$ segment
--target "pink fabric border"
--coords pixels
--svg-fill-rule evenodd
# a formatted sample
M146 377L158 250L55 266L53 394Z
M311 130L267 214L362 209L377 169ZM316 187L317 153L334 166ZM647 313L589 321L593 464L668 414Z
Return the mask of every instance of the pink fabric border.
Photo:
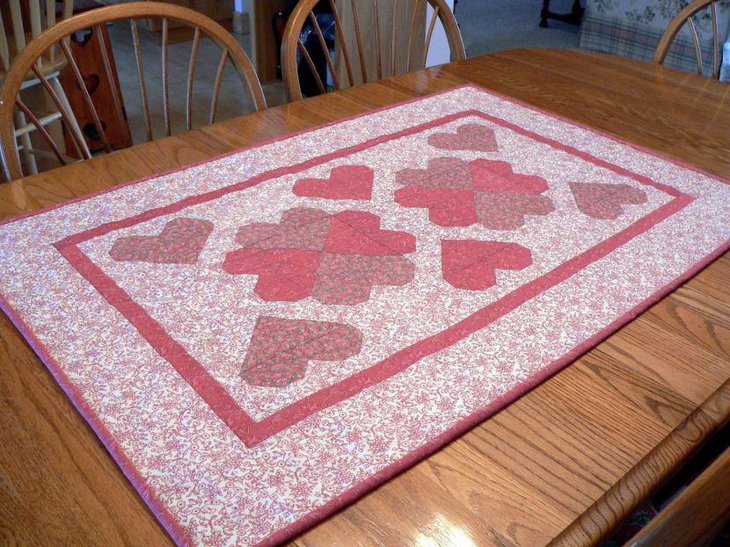
M658 301L698 273L730 248L730 242L726 242L688 270L621 317L525 382L478 412L465 419L418 449L296 521L264 539L259 545L276 545L298 534L341 509L431 454L449 442L466 432L541 383L594 347ZM0 307L46 366L82 416L86 420L125 475L159 521L178 545L190 544L189 538L159 499L149 491L146 482L115 442L99 417L87 404L45 348L2 294L0 294ZM470 88L495 96L609 139L641 152L715 179L726 184L730 182L709 171L689 164L567 118L497 92L469 83L385 106L263 141L252 146L235 150L184 166L151 175L2 221L0 226L49 211L157 177L177 172L249 149L257 148L268 144L378 112L384 111L463 88Z
M252 447L313 414L348 399L363 390L389 378L429 355L448 347L513 310L526 301L561 282L683 208L694 199L670 187L653 181L550 138L542 136L496 117L476 110L465 110L388 134L311 159L302 163L272 170L234 184L201 194L188 196L176 202L116 221L106 223L67 237L55 244L56 248L91 285L135 327L160 356L167 360L219 417L248 447ZM499 300L444 330L398 351L382 361L343 380L295 402L260 421L253 420L199 362L188 353L180 342L176 340L112 279L84 254L77 245L93 238L198 204L210 201L234 192L243 191L283 175L296 173L315 165L352 154L404 136L412 135L467 117L479 117L535 140L672 195L676 198L625 229L538 278L515 290Z

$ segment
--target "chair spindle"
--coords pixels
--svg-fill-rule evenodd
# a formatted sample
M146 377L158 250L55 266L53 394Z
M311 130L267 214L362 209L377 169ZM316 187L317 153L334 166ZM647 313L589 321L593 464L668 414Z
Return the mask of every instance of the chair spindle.
M188 75L186 99L186 130L191 130L192 126L192 112L193 104L192 104L195 67L200 44L200 28L196 26L194 33L191 55L189 66Z
M68 63L71 68L87 108L92 117L96 129L101 138L105 151L111 152L112 150L101 122L96 108L91 98L79 68L68 43L62 41L61 46Z

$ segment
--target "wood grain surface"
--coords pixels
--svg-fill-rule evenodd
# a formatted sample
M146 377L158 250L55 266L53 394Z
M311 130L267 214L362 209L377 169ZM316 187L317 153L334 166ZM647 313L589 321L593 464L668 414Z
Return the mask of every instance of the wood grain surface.
M730 417L730 258L727 254L586 355L461 438L296 539L293 545L546 545L584 545L599 541ZM492 54L279 107L132 148L0 186L0 217L6 218L133 179L192 162L282 134L470 81L664 153L730 178L730 86L656 66L576 51L524 50ZM170 541L89 428L5 316L0 317L0 543L56 545L164 545Z

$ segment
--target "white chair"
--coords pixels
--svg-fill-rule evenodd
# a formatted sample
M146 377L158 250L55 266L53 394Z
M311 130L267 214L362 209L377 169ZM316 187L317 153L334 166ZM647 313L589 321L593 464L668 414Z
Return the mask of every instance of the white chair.
M2 8L0 11L0 81L4 81L15 55L25 48L27 39L35 38L47 28L56 24L56 2L52 0L27 0L26 20L30 23L30 33L25 27L23 13L20 0L6 0L6 16L9 12L12 33L11 37L6 34ZM46 151L33 149L30 133L36 129L34 124L28 122L23 111L17 111L15 118L15 137L18 142L18 147L29 174L34 174L38 172L36 157L48 154ZM65 57L54 46L39 61L39 68L67 111L72 112L68 100L59 80L60 71L67 63ZM62 118L62 114L57 110L38 117L40 123L43 127ZM29 72L21 87L21 92L42 83L33 72ZM73 0L63 0L62 19L71 18L73 11ZM76 131L80 132L76 118L70 117ZM81 145L88 154L87 144L82 140Z

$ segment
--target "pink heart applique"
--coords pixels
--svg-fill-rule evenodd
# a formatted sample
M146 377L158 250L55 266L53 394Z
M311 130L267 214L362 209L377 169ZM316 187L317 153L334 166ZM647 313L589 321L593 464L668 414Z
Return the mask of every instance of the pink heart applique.
M530 250L517 244L511 243L470 240L442 240L442 271L444 279L455 288L474 290L484 290L496 284L496 269L521 270L533 264Z
M214 227L212 223L206 220L190 218L177 218L166 223L160 235L150 236L137 236L123 237L116 240L109 252L111 258L117 261L136 261L165 264L192 264L196 263Z
M426 169L404 169L396 172L396 183L404 187L413 186L431 189L449 188L454 189L470 189L472 185L470 168L467 162L458 158L440 157L429 160Z
M432 146L442 149L455 150L467 150L487 152L494 152L498 151L498 144L493 130L486 126L479 124L467 124L459 126L456 133L435 133L429 136L428 141Z
M396 183L405 186L394 193L395 202L405 207L428 208L430 221L440 226L469 226L478 222L490 229L510 230L525 225L527 215L546 215L555 210L550 198L541 194L549 189L546 180L538 176L516 173L508 162L479 159L469 162L456 158L437 158L429 161L426 169L405 169L396 173Z
M414 186L410 186L396 190L394 198L397 203L405 207L420 207L429 209L429 220L437 225L446 227L459 226L469 226L478 221L474 199L474 193L471 189L463 190L449 188L445 189L430 189Z
M525 224L525 216L534 215L544 216L554 211L554 205L548 196L511 192L485 193L475 193L474 201L478 217L482 225L489 229L496 230L513 230L519 228Z
M323 250L328 253L375 256L390 255L401 255L415 252L416 244L414 236L404 232L384 230L380 229L381 218L371 213L360 211L343 211L332 216L332 222Z
M647 197L644 191L625 184L585 183L571 182L569 184L578 208L583 213L596 219L609 220L617 219L623 212L622 205L633 204L641 204L647 202Z
M279 224L267 223L253 223L240 228L237 233L235 241L243 246L253 246L260 249L279 248L310 250L321 250L326 239L330 224L330 215L324 211L301 207L288 210L283 213Z
M223 271L233 275L247 274L259 276L254 291L265 301L297 301L310 296L325 304L355 305L368 300L374 285L389 285L400 286L412 281L415 271L413 263L402 256L416 251L416 241L413 235L403 232L380 229L380 218L372 213L360 211L343 211L333 215L317 209L296 208L285 211L279 224L257 223L240 228L236 240L244 247L227 253L222 266Z
M340 361L358 354L362 346L362 335L359 330L351 326L339 323L303 320L295 320L266 316L258 317L241 372L242 379L252 386L283 388L303 378L310 361Z
M546 180L537 176L514 173L512 167L508 162L478 159L468 163L472 179L473 188L478 191L489 192L513 192L537 195L549 190Z
M331 171L329 179L307 178L298 180L293 187L294 194L305 197L316 197L333 199L370 200L372 195L373 179L373 171L369 167L348 165L335 167Z

